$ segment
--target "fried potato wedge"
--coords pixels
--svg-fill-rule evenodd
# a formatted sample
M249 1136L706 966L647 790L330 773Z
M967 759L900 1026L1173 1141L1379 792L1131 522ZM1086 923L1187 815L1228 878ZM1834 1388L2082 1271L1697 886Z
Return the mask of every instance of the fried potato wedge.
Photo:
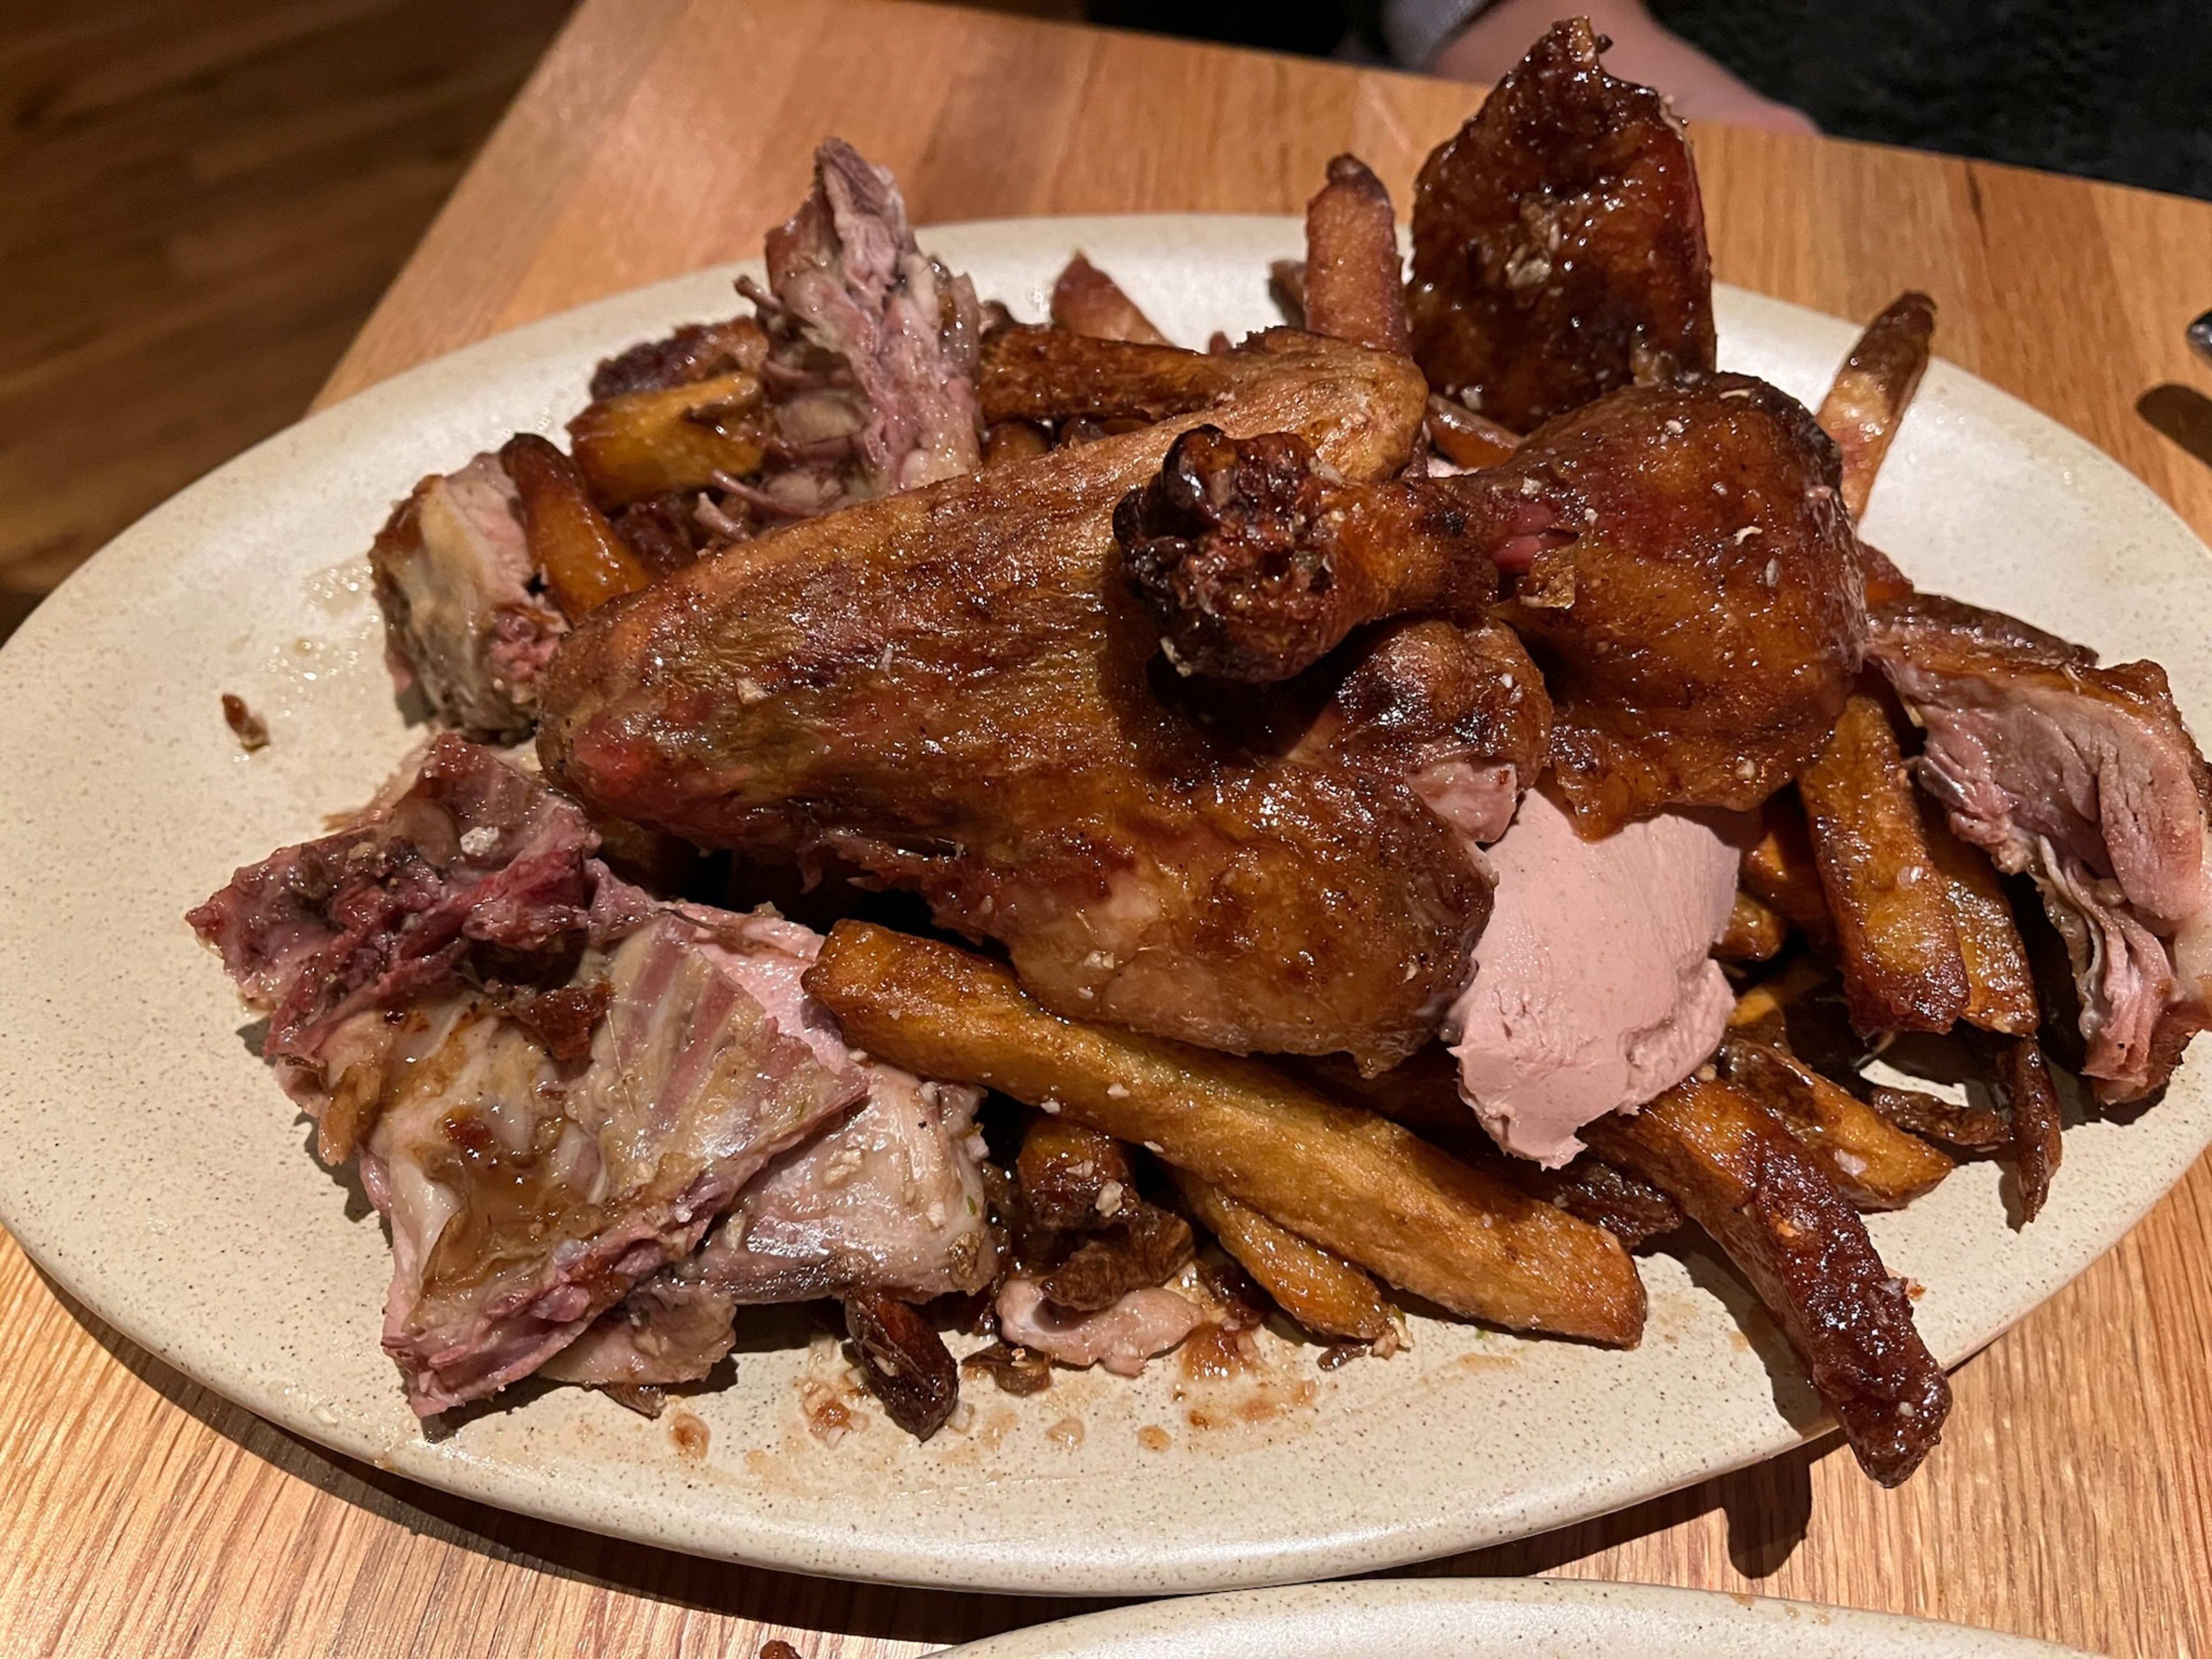
M1914 794L1887 710L1871 696L1852 696L1826 745L1797 782L1832 921L1851 1019L1862 1034L1900 1030L1948 1031L1966 1007L1968 984L1958 930L1925 837Z
M1063 329L1016 325L984 341L978 395L987 425L1017 419L1036 422L1129 419L1150 423L1206 408L1236 383L1237 358L1184 350L1179 348L1088 337Z
M584 477L574 462L543 436L526 433L511 438L500 452L501 464L517 489L526 546L557 606L570 623L575 623L608 600L643 588L651 580L649 572L594 504Z
M1307 326L1305 297L1307 270L1304 260L1279 259L1269 264L1268 291L1287 325L1302 330Z
M1049 313L1055 326L1091 337L1159 345L1172 344L1110 276L1095 266L1080 250L1073 255L1055 280L1050 298Z
M2008 1146L2011 1135L2003 1115L1989 1108L1954 1103L1944 1097L1920 1091L1883 1085L1869 1086L1866 1098L1870 1109L1902 1130L1955 1147L1975 1152L1992 1152Z
M1765 1041L1773 1040L1766 1034L1783 1031L1790 1009L1801 1000L1832 983L1833 972L1820 962L1802 954L1785 963L1779 970L1746 990L1737 1000L1729 1017L1729 1029Z
M1510 459L1520 444L1520 435L1439 394L1431 394L1426 430L1433 447L1454 465L1471 471L1498 465Z
M1033 422L1010 420L993 423L986 430L983 448L983 464L988 470L1035 459L1048 452L1052 446L1051 434Z
M1356 1267L1285 1228L1188 1171L1173 1170L1172 1176L1192 1214L1212 1232L1221 1245L1298 1325L1318 1336L1373 1343L1389 1337L1392 1328L1389 1308L1373 1279Z
M1403 1124L1463 1163L1498 1176L1517 1189L1612 1232L1631 1250L1683 1224L1681 1213L1670 1197L1641 1179L1585 1151L1562 1169L1552 1170L1504 1152L1481 1127L1459 1091L1459 1061L1442 1043L1431 1043L1401 1065L1372 1077L1364 1077L1346 1055L1280 1061L1332 1097Z
M1307 252L1303 293L1304 325L1310 331L1399 354L1410 352L1404 273L1391 198L1379 179L1357 156L1338 155L1328 164L1326 185L1308 204L1305 220Z
M2022 1222L2033 1220L2047 1200L2051 1180L2063 1156L2062 1121L2056 1089L2045 1058L2033 1039L2027 1037L2007 1046L1997 1064L1997 1088L2011 1112L2008 1156L2016 1167Z
M2039 1028L2040 1011L2027 951L1998 874L1983 851L1963 842L1950 830L1944 810L1924 794L1919 797L1923 833L1936 870L1944 883L1945 896L1958 935L1969 991L1962 1018L1978 1029L2017 1036L2031 1036Z
M1874 481L1928 363L1935 319L1935 302L1925 294L1910 291L1899 295L1870 323L1853 347L1818 410L1817 422L1836 442L1842 454L1842 496L1854 521L1863 516Z
M1793 792L1786 790L1769 799L1762 809L1762 831L1759 840L1743 854L1739 876L1743 890L1790 923L1810 942L1825 949L1833 943L1833 927L1802 809Z
M1786 940L1788 922L1778 913L1748 893L1738 890L1732 902L1730 916L1722 939L1713 946L1713 954L1724 961L1743 963L1768 961L1778 955Z
M1817 1161L1772 1113L1729 1084L1692 1079L1664 1093L1632 1117L1613 1115L1585 1127L1582 1134L1607 1159L1625 1165L1667 1190L1727 1253L1806 1362L1817 1390L1834 1411L1862 1468L1881 1486L1894 1486L1911 1474L1937 1440L1952 1401L1947 1377L1917 1333L1905 1287L1883 1265L1857 1215Z
M599 505L611 511L665 492L706 488L718 471L738 477L757 471L764 457L768 435L761 381L750 373L734 372L694 383L632 392L593 402L568 424L575 459Z
M1006 967L954 947L848 920L834 928L805 984L840 1019L849 1042L927 1077L981 1084L1151 1150L1290 1231L1452 1312L1509 1327L1629 1346L1641 1337L1646 1297L1632 1262L1613 1237L1452 1158L1394 1122L1334 1102L1262 1065L1103 1024L1060 1019L1034 1004Z
M1844 1195L1859 1210L1901 1208L1942 1182L1954 1168L1953 1161L1928 1143L1895 1126L1845 1090L1777 1047L1734 1036L1723 1042L1717 1057L1725 1080L1766 1106L1820 1158Z

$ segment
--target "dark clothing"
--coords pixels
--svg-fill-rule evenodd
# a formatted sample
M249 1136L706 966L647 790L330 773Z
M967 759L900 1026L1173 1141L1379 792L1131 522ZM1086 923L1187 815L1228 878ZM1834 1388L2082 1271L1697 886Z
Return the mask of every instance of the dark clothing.
M2212 0L1649 0L1655 17L1668 29L1707 52L1766 96L1799 107L1831 135L1940 150L2212 198Z
M1800 108L1831 135L1925 149L2093 177L2212 199L2212 0L1648 0L1657 20L1769 97ZM1089 0L1094 21L1321 55L1382 46L1374 0ZM1559 0L1559 15L1571 15L1574 0Z

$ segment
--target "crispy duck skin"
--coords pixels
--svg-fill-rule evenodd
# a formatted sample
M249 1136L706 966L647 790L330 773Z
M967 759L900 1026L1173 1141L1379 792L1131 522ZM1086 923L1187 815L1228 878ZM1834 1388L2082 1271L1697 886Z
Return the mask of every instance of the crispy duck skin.
M1498 544L1492 555L1506 580L1506 597L1492 612L1522 637L1544 674L1555 705L1553 765L1583 833L1595 836L1671 805L1747 809L1759 805L1817 754L1850 690L1865 649L1856 545L1837 497L1837 453L1802 407L1776 388L1750 377L1718 374L1686 388L1636 388L1616 393L1540 428L1500 467L1455 481L1462 496L1489 495L1501 520L1534 502L1553 510L1548 526Z
M1663 1188L1729 1255L1808 1364L1814 1385L1835 1413L1863 1468L1883 1486L1895 1486L1910 1475L1936 1442L1951 1403L1948 1378L1917 1333L1905 1286L1883 1265L1856 1212L1811 1154L1771 1112L1728 1084L1692 1079L1669 1090L1633 1117L1612 1116L1582 1130L1596 1151Z
M1279 680L1318 659L1364 621L1461 608L1482 593L1490 562L1505 574L1505 592L1492 611L1526 641L1557 705L1553 758L1583 833L1597 835L1669 805L1756 807L1818 753L1851 690L1866 635L1853 540L1836 495L1836 450L1801 406L1764 381L1718 374L1690 387L1635 388L1605 398L1538 430L1497 468L1455 478L1337 482L1312 467L1301 447L1266 437L1230 444L1194 434L1176 444L1161 473L1115 515L1127 573L1179 659L1205 672L1246 680Z
M1389 1064L1425 1041L1459 981L1487 908L1487 882L1415 781L1476 753L1502 723L1508 752L1524 753L1545 713L1540 686L1491 696L1502 656L1483 635L1389 630L1363 653L1316 717L1298 688L1269 702L1249 744L1209 725L1223 700L1196 695L1158 659L1157 634L1121 583L1109 523L1115 501L1157 470L1175 429L1109 437L1001 471L950 481L762 536L591 617L559 662L539 745L550 776L599 805L709 845L806 861L830 855L885 884L921 892L943 926L1005 942L1027 988L1048 1006L1235 1051L1351 1052L1369 1066ZM1388 477L1411 453L1427 394L1410 362L1282 331L1250 352L1191 359L1245 389L1208 413L1231 431L1300 430L1347 477ZM1405 656L1449 655L1461 640L1467 674L1405 686L1397 674ZM1363 730L1373 707L1388 731Z
M1607 43L1583 19L1562 21L1539 40L1458 134L1431 154L1417 179L1413 211L1413 263L1408 300L1413 352L1435 388L1522 432L1607 392L1715 367L1710 265L1697 181L1686 136L1657 92L1606 75L1597 56Z
M1342 154L1329 161L1325 186L1309 203L1306 214L1307 256L1303 288L1304 325L1310 331L1360 343L1374 349L1405 354L1411 349L1402 270L1392 202L1381 180L1355 156Z
M1316 468L1312 447L1292 434L1271 434L1235 441L1211 425L1185 432L1171 447L1157 479L1124 498L1114 518L1131 583L1165 628L1165 641L1178 666L1220 678L1259 684L1286 679L1316 663L1362 623L1398 614L1439 614L1471 621L1497 592L1497 573L1475 542L1476 526L1448 494L1421 481L1390 479L1358 485L1328 478Z
M1841 495L1854 521L1863 516L1872 486L1905 410L1917 387L1928 362L1935 321L1935 302L1925 294L1909 290L1894 301L1870 323L1854 346L1817 412L1820 425L1836 441L1842 455Z

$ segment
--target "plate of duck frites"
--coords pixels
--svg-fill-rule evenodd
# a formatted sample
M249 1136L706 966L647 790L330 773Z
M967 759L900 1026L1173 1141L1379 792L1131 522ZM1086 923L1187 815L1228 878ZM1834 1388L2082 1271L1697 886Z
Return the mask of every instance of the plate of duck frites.
M0 1217L59 1285L204 1384L341 1452L515 1510L711 1556L853 1577L1068 1594L1210 1589L1369 1570L1563 1525L1838 1431L1869 1480L1905 1482L1954 1427L1948 1371L2081 1271L2160 1197L2212 1137L2192 1036L2212 1018L2207 772L2184 714L2205 708L2206 550L2145 488L2077 437L1937 357L1942 320L1920 292L1848 322L1713 283L1690 143L1659 94L1607 74L1587 22L1551 30L1395 201L1357 156L1331 161L1303 221L1201 216L913 227L893 176L831 137L757 261L614 297L444 357L304 422L187 491L93 561L0 654Z

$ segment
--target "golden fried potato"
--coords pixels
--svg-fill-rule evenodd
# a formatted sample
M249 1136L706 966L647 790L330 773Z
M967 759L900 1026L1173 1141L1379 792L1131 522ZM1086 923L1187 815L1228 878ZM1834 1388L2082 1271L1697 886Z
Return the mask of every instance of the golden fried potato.
M1439 394L1431 395L1426 431L1432 445L1453 465L1472 471L1498 465L1510 459L1521 442L1519 435Z
M592 501L583 477L573 461L544 437L526 434L514 436L500 451L501 464L517 489L526 545L558 609L573 623L609 600L647 586L651 575Z
M1832 945L1833 929L1802 810L1793 793L1787 789L1769 799L1762 809L1762 833L1759 841L1744 854L1739 873L1743 890L1791 923L1809 942L1824 948Z
M1507 1326L1630 1346L1640 1338L1646 1300L1632 1262L1613 1237L1452 1158L1394 1122L1337 1103L1261 1064L1103 1024L1060 1019L1040 1009L1003 965L951 946L849 921L836 925L805 981L857 1046L928 1077L984 1085L1150 1150L1293 1232L1450 1311Z
M1405 354L1411 351L1404 276L1393 208L1387 189L1366 166L1352 155L1340 155L1329 162L1324 187L1309 203L1306 214L1307 254L1303 289L1304 326L1310 331L1352 341L1374 349Z
M751 373L734 372L694 383L632 392L593 402L568 424L575 459L599 504L611 511L666 492L694 490L708 487L717 471L739 477L760 467L767 439L762 382Z
M1818 422L1835 441L1842 454L1842 497L1854 520L1863 516L1876 474L1927 365L1935 319L1935 305L1927 295L1909 290L1894 301L1870 323L1854 346L1819 410Z
M1881 1485L1892 1487L1907 1477L1936 1442L1951 1403L1948 1379L1917 1332L1905 1286L1881 1261L1857 1216L1818 1162L1771 1111L1730 1084L1693 1079L1676 1086L1632 1116L1612 1115L1584 1127L1581 1133L1607 1159L1625 1165L1667 1191L1729 1256L1806 1362L1815 1387L1834 1411L1863 1468Z
M1091 337L1164 346L1172 344L1110 276L1096 267L1079 250L1056 278L1050 298L1050 316L1054 326Z
M1844 1089L1778 1048L1746 1038L1730 1036L1717 1054L1721 1073L1729 1082L1766 1106L1820 1158L1844 1195L1859 1210L1901 1208L1942 1182L1954 1168L1952 1160L1923 1140L1893 1125Z
M2010 1112L2010 1133L2008 1156L2015 1166L2023 1222L2034 1219L2047 1198L2051 1177L2061 1160L2063 1149L2060 1104L2045 1058L2033 1037L2007 1045L1997 1068L1997 1088Z
M2030 1036L2038 1030L2041 1013L2026 948L1999 876L1984 853L1957 838L1939 805L1920 796L1923 832L1936 867L1945 883L1945 895L1958 934L1969 991L1962 1018L1980 1029L2012 1036Z
M1389 1336L1392 1328L1389 1309L1373 1280L1356 1267L1273 1222L1186 1170L1171 1170L1174 1180L1191 1212L1294 1321L1317 1336L1372 1343Z
M1726 931L1713 949L1713 954L1724 961L1741 963L1769 961L1778 954L1786 939L1788 924L1783 917L1758 899L1739 890L1734 899Z
M1943 879L1928 847L1912 789L1887 713L1875 698L1856 694L1850 699L1825 749L1797 781L1836 938L1852 1023L1863 1034L1902 1030L1946 1031L1965 1012L1968 988L1966 968Z

